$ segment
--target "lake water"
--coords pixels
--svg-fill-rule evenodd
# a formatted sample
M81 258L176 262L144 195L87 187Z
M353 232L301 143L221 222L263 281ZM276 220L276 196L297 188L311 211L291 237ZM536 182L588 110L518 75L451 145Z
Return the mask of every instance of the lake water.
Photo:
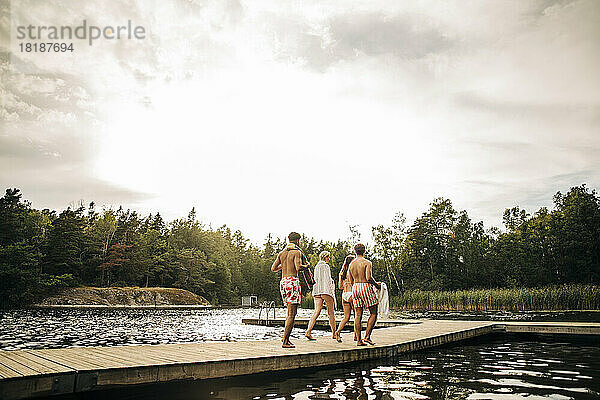
M267 340L282 337L283 328L242 325L242 318L258 318L258 309L107 309L97 308L71 309L35 309L0 311L0 350L12 350L75 347L80 346L108 346L179 343L215 341ZM299 310L298 317L307 318L312 314L312 310ZM304 330L295 329L292 335L296 338L303 337ZM284 318L285 310L277 310L276 316ZM315 336L325 335L325 332L314 331Z

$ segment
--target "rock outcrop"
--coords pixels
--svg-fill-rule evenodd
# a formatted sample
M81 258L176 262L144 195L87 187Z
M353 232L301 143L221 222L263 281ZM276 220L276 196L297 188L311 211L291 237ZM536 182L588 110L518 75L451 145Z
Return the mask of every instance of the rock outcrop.
M200 296L183 289L167 288L114 287L105 288L93 287L80 287L78 288L68 288L55 295L48 297L38 304L40 306L58 306L62 305L75 306L79 305L86 306L158 306L181 305L210 305L206 299Z

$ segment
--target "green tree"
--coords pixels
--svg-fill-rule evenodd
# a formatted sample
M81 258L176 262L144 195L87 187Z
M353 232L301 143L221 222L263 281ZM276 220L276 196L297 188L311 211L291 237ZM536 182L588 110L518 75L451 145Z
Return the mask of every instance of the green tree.
M78 208L74 210L69 208L59 214L58 218L53 221L51 229L49 230L48 239L44 260L44 272L53 275L58 275L71 274L78 282L83 264L82 260L84 255L85 247L85 233L86 223L83 206Z
M406 219L402 213L397 213L393 218L391 226L387 227L383 225L379 225L372 228L372 232L374 243L373 249L375 258L380 261L386 273L387 280L390 285L390 293L393 295L399 293L403 288L399 281L398 277L401 276L401 269L402 265L401 258L401 252L406 236Z

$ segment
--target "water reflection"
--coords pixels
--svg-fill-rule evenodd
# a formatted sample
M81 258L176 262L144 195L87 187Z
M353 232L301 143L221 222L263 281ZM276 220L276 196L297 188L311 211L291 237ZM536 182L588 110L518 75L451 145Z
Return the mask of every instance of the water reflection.
M241 324L242 318L256 318L259 312L255 309L162 310L158 309L58 309L40 310L20 310L0 311L0 350L13 350L86 346L109 346L220 341L265 340L282 337L283 328L276 328L246 325ZM299 318L309 318L313 310L299 310ZM291 335L295 338L303 338L303 330L295 329ZM277 317L282 318L285 312L279 309ZM325 335L325 332L314 331L316 336Z
M171 399L180 400L203 399L253 399L260 400L283 399L487 399L594 399L600 397L600 342L587 340L555 341L554 337L538 337L534 340L523 340L521 336L503 335L486 339L482 338L459 345L430 350L401 357L396 360L390 360L348 365L343 368L303 370L284 373L274 373L236 378L157 385L149 387L88 394L85 398L96 399L110 396L116 399Z

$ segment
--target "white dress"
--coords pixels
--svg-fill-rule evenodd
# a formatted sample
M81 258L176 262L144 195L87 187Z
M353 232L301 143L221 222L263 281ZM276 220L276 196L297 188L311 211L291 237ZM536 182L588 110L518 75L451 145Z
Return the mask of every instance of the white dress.
M334 281L331 276L331 272L330 267L327 263L321 260L317 264L315 267L314 274L315 284L312 290L313 296L325 294L329 295L335 299L335 285Z

